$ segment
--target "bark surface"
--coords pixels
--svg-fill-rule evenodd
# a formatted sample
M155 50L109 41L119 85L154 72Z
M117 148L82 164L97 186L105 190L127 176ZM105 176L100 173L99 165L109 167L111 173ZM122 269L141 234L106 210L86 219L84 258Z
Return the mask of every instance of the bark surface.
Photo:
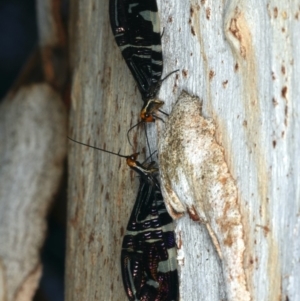
M243 265L247 288L251 300L298 300L300 292L296 285L300 280L299 259L300 203L299 188L299 163L298 156L300 149L299 129L300 93L299 79L300 75L300 13L299 2L265 1L184 1L158 1L163 36L164 74L180 68L178 74L168 78L162 85L159 98L165 102L164 111L170 113L183 89L201 100L203 118L210 118L215 126L214 140L222 147L228 171L235 183L243 228L243 239L245 246ZM138 179L129 170L122 159L81 146L72 144L70 155L69 210L69 222L67 250L66 300L122 300L126 298L123 290L120 269L120 249L126 226L137 192ZM70 134L74 139L116 152L121 148L123 155L142 149L146 144L138 131L133 130L131 134L134 144L133 150L126 140L127 129L139 120L138 116L142 103L138 90L115 42L109 26L108 2L80 1L72 6L71 15L72 107ZM205 226L193 221L186 215L177 221L177 238L185 252L179 252L182 280L180 288L181 300L242 300L240 296L234 298L226 293L227 281L222 271L222 264ZM157 138L164 132L164 123L158 122L147 127L152 149L156 149Z

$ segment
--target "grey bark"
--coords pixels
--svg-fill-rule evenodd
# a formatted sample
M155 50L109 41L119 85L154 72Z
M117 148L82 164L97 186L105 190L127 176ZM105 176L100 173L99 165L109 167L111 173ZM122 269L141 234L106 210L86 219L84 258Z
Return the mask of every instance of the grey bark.
M69 165L69 191L66 280L66 300L125 300L126 296L123 287L120 266L121 245L131 210L137 194L138 180L137 175L130 171L124 159L70 142ZM139 131L132 131L130 137L134 144L133 149L127 141L127 129L138 120L138 115L142 102L136 90L134 82L115 42L109 25L108 10L108 1L98 2L85 1L72 6L71 16L72 82L72 103L69 135L73 138L85 143L112 151L128 155L135 150L143 152L144 140L141 144ZM139 159L144 160L142 154Z
M38 84L20 88L16 94L9 94L0 106L0 238L0 301L28 301L32 300L40 278L42 270L40 259L40 251L46 235L46 214L60 183L66 151L66 112L59 95L46 84Z
M297 157L299 150L299 75L300 71L299 48L300 35L299 2L265 1L158 1L162 28L166 29L162 38L165 74L179 68L180 72L163 83L159 96L165 102L164 111L170 112L183 89L201 99L203 117L212 119L215 129L214 140L224 151L224 161L235 184L243 228L243 240L245 244L242 267L246 278L246 288L252 300L298 300L299 264L299 161ZM119 258L123 235L137 191L137 180L120 158L72 144L70 155L69 215L66 300L122 300L126 298L122 287ZM70 134L75 139L113 151L122 149L122 153L128 154L145 146L145 141L134 131L134 151L128 144L126 138L127 129L138 121L138 115L142 102L134 82L116 45L109 26L108 3L85 1L72 6L71 37L71 47L73 78L72 83L72 107ZM209 235L204 226L192 221L186 215L176 223L177 238L185 252L179 254L181 274L180 300L242 300L243 296L232 297L229 291L227 272L222 271L222 263ZM163 122L156 122L156 126L147 126L152 148L156 148L156 137L162 137L164 130Z

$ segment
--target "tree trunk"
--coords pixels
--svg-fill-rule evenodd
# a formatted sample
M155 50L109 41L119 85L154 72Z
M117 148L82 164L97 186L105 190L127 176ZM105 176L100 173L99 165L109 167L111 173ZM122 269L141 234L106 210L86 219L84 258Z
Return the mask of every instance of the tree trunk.
M66 152L66 112L59 95L46 84L35 84L18 89L18 93L8 95L0 107L0 156L1 160L0 181L0 301L28 301L32 300L40 278L42 270L40 259L40 253L46 234L46 215L60 184Z
M156 149L156 135L160 144L160 165L163 178L169 180L169 186L163 181L165 201L173 216L176 208L190 213L176 220L181 300L296 300L300 299L299 244L299 159L299 94L300 60L298 55L300 46L300 3L276 1L263 2L251 1L158 1L161 22L164 63L164 74L180 68L179 73L164 81L158 98L165 101L164 111L170 113L183 90L188 91L179 102L196 95L203 107L195 123L186 124L192 113L186 114L186 109L181 109L183 127L188 138L189 126L200 129L206 124L210 125L208 132L199 132L195 139L181 144L182 140L164 147L167 138L174 142L181 133L175 126L167 134L164 127L170 128L173 124L157 121L155 125L147 125L151 148ZM120 270L120 255L122 239L137 192L138 181L121 158L71 143L70 162L66 291L66 300L126 300ZM72 98L70 136L80 141L112 151L127 155L146 146L143 131L133 130L130 135L135 144L133 150L128 143L126 135L130 126L138 122L142 102L138 90L115 42L109 25L108 2L79 1L71 10ZM196 154L167 166L162 153L172 156L187 150L199 150L199 157L208 153L207 161L217 170L203 185L201 170L196 174L197 164L190 158L198 158ZM219 192L223 195L213 204L204 192L215 186L222 173L231 189L227 196L224 184ZM216 152L200 146L206 137ZM228 215L219 213L226 204L232 206ZM185 175L188 186L177 175ZM237 235L232 235L234 226L238 228ZM197 163L201 167L205 160Z
M67 250L66 300L126 300L123 287L120 266L121 245L129 217L137 194L138 182L137 175L130 171L124 159L70 142L69 173L69 192ZM136 123L142 102L135 88L135 84L122 58L119 50L115 43L109 24L108 11L108 1L96 2L86 1L71 7L72 96L72 101L70 127L69 135L79 141L115 152L121 151L121 154L130 154L134 151L127 140L127 132L131 124ZM134 148L143 152L143 145L136 131L132 131L131 139L134 143ZM143 161L143 156L139 157Z
M43 64L40 60L39 51L35 51L26 64L13 87L0 105L0 301L28 301L32 300L39 283L42 272L41 251L47 232L47 213L60 187L67 151L67 119L66 108L60 93L64 88L66 80L66 59L62 55L63 44L57 36L58 32L62 35L61 29L57 30L58 19L53 20L53 11L50 7L50 1L37 1L39 19L38 24ZM44 69L44 76L42 76L41 65Z

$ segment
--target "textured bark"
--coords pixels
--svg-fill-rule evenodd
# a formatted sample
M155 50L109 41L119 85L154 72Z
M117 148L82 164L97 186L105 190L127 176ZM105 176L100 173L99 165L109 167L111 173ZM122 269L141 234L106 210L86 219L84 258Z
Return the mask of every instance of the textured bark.
M299 52L300 42L299 1L294 2L270 1L261 2L253 1L189 1L161 3L161 12L166 30L163 39L164 56L170 70L179 68L183 71L175 87L169 81L163 84L160 97L168 103L164 107L170 113L182 89L201 98L203 117L212 119L215 126L215 138L217 143L223 147L225 159L229 172L235 181L244 232L243 239L245 243L243 262L246 279L246 286L252 300L299 300L300 289L296 284L300 280L299 267L299 209L300 203L299 188L299 161L297 157L299 150L299 85L300 67ZM179 219L176 232L182 243L181 261L185 263L180 267L185 278L181 285L182 300L196 300L194 296L201 295L202 291L219 286L219 279L213 266L195 273L195 266L200 266L204 257L203 250L208 250L218 258L217 253L211 250L212 245L209 239L197 250L194 243L200 240L201 226L194 225L189 227L187 221ZM202 187L200 180L181 202L192 197L194 191L205 191L208 186ZM246 295L237 295L233 297L227 289L227 300L246 300ZM197 300L219 300L219 296L213 297L209 294ZM191 277L194 283L202 284L203 278L210 284L191 287ZM179 141L176 149L170 149L170 153L180 153L181 141ZM229 285L227 272L223 270L226 289ZM191 117L182 115L182 124ZM196 174L187 179L192 182ZM176 167L178 173L181 167L179 163ZM199 149L199 156L206 150ZM209 216L210 210L203 210ZM199 142L195 141L195 149ZM181 188L185 184L180 182Z
M33 53L8 95L1 104L0 109L0 301L28 301L32 300L42 272L42 266L40 260L40 253L46 234L46 216L49 208L58 190L64 168L64 163L66 155L67 123L67 114L62 98L57 90L62 91L65 86L67 71L65 53L66 40L63 36L62 22L58 20L60 1L37 1L38 23L41 51L37 50ZM41 63L39 52L43 59ZM42 76L41 69L44 71Z
M244 265L244 253L245 249L244 228L241 220L240 205L237 199L237 188L232 177L228 171L228 167L224 159L224 151L215 139L215 126L212 120L201 116L201 104L199 98L190 96L183 91L166 124L166 127L160 140L159 149L160 166L162 186L165 201L173 218L177 219L182 217L186 211L194 222L200 222L205 225L221 261L223 270L223 274L211 264L211 275L218 279L212 289L207 289L204 282L211 277L199 277L198 284L201 290L195 290L193 299L225 299L224 293L219 285L224 277L227 295L229 300L249 301ZM185 231L178 226L178 248L181 254L181 276L180 280L182 296L186 296L186 288L192 284L186 274L191 271L185 267L193 264L198 253L203 248L189 250ZM199 224L197 231L201 234L200 226ZM213 262L213 255L208 260ZM201 251L200 258L204 255ZM208 246L212 244L205 242Z
M36 0L37 18L39 37L39 48L41 55L44 80L55 88L60 90L64 88L66 83L68 70L67 49L67 29L63 19L63 8L64 0Z
M180 68L179 74L170 77L163 83L159 96L165 102L164 111L170 112L183 89L201 99L203 118L210 118L215 126L214 140L223 149L226 166L235 184L243 229L243 240L245 244L243 263L247 289L251 300L298 300L299 264L299 161L296 156L299 152L299 90L300 62L299 58L300 24L299 2L267 1L185 1L158 1L163 35L164 74ZM120 159L82 146L72 144L70 156L70 167L67 258L66 293L67 300L124 300L119 261L122 238L137 191L137 180ZM126 155L133 151L126 139L127 129L138 121L138 113L142 104L137 89L116 45L109 26L108 2L79 1L71 4L71 22L72 104L70 135L77 140L114 151L122 150ZM222 264L205 226L193 221L186 215L177 221L177 234L182 284L180 288L181 300L242 300L243 296L233 297L228 291L228 279L222 271ZM147 126L152 149L156 148L156 136L160 137L164 130L164 124L158 121L155 125ZM145 144L134 129L134 148L140 150Z
M40 261L40 252L46 233L46 214L60 183L66 151L66 113L58 94L45 84L29 86L22 88L15 94L7 97L0 106L0 232L0 301L27 301L32 300L41 274L42 268Z
M138 182L137 175L130 171L124 159L70 142L69 167L69 189L66 282L66 300L125 300L126 296L123 287L120 266L121 245L129 217L137 194ZM120 150L122 154L131 154L134 150L128 143L126 135L130 125L136 122L142 102L136 91L134 82L115 42L109 25L108 10L108 1L97 2L85 1L71 7L72 97L70 129L69 135L76 140L116 152ZM142 151L143 143L138 142L137 130L133 130L130 136L137 150Z

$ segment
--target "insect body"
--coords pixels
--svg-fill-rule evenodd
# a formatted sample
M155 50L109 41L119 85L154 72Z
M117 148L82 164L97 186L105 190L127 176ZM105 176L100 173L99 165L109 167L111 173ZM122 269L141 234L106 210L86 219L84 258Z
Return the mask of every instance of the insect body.
M147 165L137 161L138 153L126 156L82 143L70 138L68 139L83 145L125 158L128 166L139 174L140 178L140 183L137 197L127 226L127 230L123 240L121 255L121 268L124 287L127 295L130 301L178 301L178 281L175 239L172 219L166 209L162 196L159 182L156 177L158 169L154 167L155 162L152 162Z
M110 0L109 6L110 20L112 29L116 42L120 48L123 56L133 76L136 81L144 103L140 114L143 122L152 122L156 119L153 114L157 110L165 103L155 98L162 83L162 78L163 64L160 29L160 23L156 0Z

